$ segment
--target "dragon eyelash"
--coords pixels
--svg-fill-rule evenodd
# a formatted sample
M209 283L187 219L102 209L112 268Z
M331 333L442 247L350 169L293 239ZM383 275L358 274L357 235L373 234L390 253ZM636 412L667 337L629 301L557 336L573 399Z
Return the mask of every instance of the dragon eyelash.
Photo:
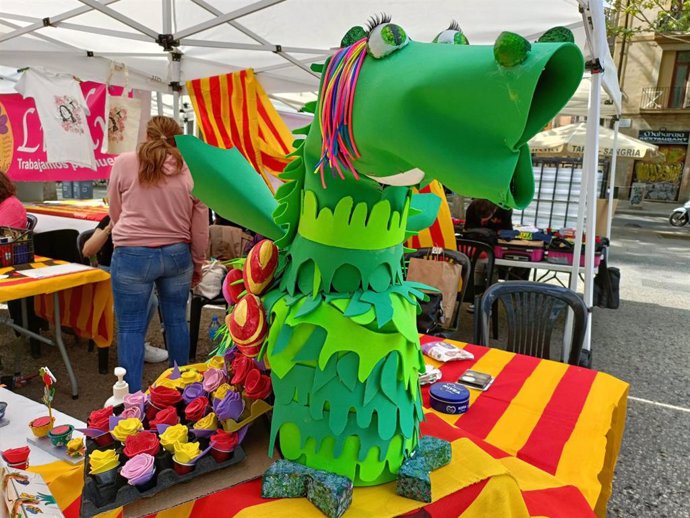
M456 20L452 20L447 30L453 30L461 32L461 29L459 24Z
M369 33L376 27L382 24L389 23L391 22L392 18L391 16L385 13L379 13L369 18L367 22L367 29Z

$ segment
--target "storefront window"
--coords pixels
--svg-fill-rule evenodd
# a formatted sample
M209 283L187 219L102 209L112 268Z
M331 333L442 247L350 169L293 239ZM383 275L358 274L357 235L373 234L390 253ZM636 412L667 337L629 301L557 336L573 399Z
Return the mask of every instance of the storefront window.
M677 51L676 56L671 94L669 98L669 108L690 108L690 93L688 90L688 85L690 78L690 51Z

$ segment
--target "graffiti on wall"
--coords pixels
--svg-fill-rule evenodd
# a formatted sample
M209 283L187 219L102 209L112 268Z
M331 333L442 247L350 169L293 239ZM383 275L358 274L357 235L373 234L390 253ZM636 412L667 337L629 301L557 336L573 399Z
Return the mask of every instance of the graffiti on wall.
M677 201L678 192L682 178L687 151L687 145L659 145L659 152L664 155L663 161L653 162L636 161L634 171L634 181L646 184L645 191L645 199L663 201Z

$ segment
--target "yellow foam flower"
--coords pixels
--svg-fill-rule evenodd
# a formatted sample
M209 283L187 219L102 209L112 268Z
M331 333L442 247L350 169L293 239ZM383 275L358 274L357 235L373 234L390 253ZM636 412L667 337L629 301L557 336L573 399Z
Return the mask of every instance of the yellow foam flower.
M174 449L174 460L181 464L189 464L201 454L200 446L198 442L193 442L191 443L176 443Z
M119 421L119 422L112 431L111 434L115 439L123 443L124 443L128 436L136 434L138 431L143 430L143 425L140 419L136 418L129 418Z
M220 400L224 399L228 392L229 391L233 390L231 386L226 383L222 383L216 390L213 394L214 398Z
M185 387L189 384L202 381L203 375L194 369L189 369L182 372L180 378L176 381L179 381L182 387Z
M218 369L223 370L225 365L224 357L222 356L213 356L208 362L209 369L210 368L214 368Z
M218 422L216 418L216 415L213 411L195 423L193 427L194 429L213 430L217 429L218 425Z
M173 380L168 378L162 378L158 380L157 380L155 384L157 386L161 386L169 388L176 389L180 388L182 385L180 379Z
M119 457L117 453L114 449L104 450L105 451L95 450L89 455L90 474L94 475L107 472L115 468L119 465Z
M188 439L188 430L186 426L181 424L178 424L167 428L160 436L160 443L162 447L171 453L175 452L175 445L179 443L186 443Z
M84 444L82 436L78 438L74 438L67 442L66 446L68 454L73 455L83 455Z

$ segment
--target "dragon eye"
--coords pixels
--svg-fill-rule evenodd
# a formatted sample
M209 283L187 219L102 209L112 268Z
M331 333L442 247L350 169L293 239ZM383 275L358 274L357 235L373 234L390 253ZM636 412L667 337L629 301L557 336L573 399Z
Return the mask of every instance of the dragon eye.
M405 31L399 26L390 22L389 18L384 17L382 20L374 19L370 21L370 27L368 39L368 51L371 56L377 59L382 58L403 47L410 41Z
M467 38L456 21L453 21L447 29L441 32L434 38L433 43L461 45L469 45L469 42Z

